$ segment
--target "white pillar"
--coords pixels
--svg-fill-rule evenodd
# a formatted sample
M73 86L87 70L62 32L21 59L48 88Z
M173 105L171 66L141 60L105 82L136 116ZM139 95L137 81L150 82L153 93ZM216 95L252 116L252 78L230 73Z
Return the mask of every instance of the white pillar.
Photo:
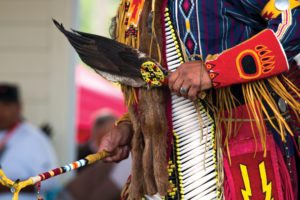
M20 85L22 92L24 107L24 115L26 119L39 127L42 123L49 123L53 129L53 143L61 165L74 160L75 146L75 101L74 64L75 54L65 38L55 27L52 22L52 17L63 22L68 26L75 27L77 18L77 0L24 0L20 1L4 0L0 0L0 56L0 82L12 82Z

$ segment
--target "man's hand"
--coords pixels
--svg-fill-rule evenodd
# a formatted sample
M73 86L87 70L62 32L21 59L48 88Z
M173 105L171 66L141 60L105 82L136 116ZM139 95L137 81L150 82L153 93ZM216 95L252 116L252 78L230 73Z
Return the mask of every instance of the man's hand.
M196 99L198 94L201 90L205 90L211 88L212 86L211 79L210 79L207 71L202 61L190 61L192 62L187 62L178 67L177 70L169 75L169 87L171 91L175 93L179 96L183 96L192 100Z
M126 122L122 122L117 126L115 127L109 132L103 136L100 142L99 148L99 152L104 150L106 151L111 155L103 160L106 162L118 162L125 159L129 156L130 150L131 141L133 134L132 126L130 123Z

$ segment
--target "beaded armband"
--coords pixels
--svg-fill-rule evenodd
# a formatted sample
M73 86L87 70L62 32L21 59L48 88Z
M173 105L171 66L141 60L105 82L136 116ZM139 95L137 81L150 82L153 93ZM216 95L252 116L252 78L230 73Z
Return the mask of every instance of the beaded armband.
M288 64L286 56L280 43L274 33L271 29L266 29L253 37L242 43L217 55L207 57L205 64L214 87L217 88L229 86L235 84L245 83L277 75L288 70Z

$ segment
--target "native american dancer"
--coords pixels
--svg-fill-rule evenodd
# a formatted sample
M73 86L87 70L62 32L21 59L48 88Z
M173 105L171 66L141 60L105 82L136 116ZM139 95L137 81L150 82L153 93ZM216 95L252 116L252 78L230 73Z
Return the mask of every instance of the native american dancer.
M129 112L116 123L116 127L103 138L100 150L106 150L111 154L105 161L119 161L127 157L131 146L132 160L132 173L122 195L123 199L219 199L267 199L290 200L298 198L297 158L299 161L299 120L298 116L300 111L299 90L287 77L297 77L298 70L293 59L300 51L300 2L296 0L200 0L122 0L117 14L112 32L117 41L139 50L134 50L119 43L105 47L110 42L94 35L78 32L69 32L56 22L57 27L66 35L83 60L107 79L121 83ZM140 73L144 82L135 75ZM283 76L288 70L291 75ZM103 63L107 65L107 69L103 69ZM165 85L169 87L158 87Z

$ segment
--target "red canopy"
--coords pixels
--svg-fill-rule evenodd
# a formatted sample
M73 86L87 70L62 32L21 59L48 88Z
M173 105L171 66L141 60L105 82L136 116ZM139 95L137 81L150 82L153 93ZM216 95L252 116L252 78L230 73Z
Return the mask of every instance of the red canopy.
M77 142L81 144L87 142L88 138L89 139L93 122L96 117L101 114L108 113L108 112L118 117L122 115L126 110L124 105L123 96L120 89L116 86L104 79L93 71L87 68L79 65L76 69L76 79L77 101L77 115L76 122L77 132L76 136Z

